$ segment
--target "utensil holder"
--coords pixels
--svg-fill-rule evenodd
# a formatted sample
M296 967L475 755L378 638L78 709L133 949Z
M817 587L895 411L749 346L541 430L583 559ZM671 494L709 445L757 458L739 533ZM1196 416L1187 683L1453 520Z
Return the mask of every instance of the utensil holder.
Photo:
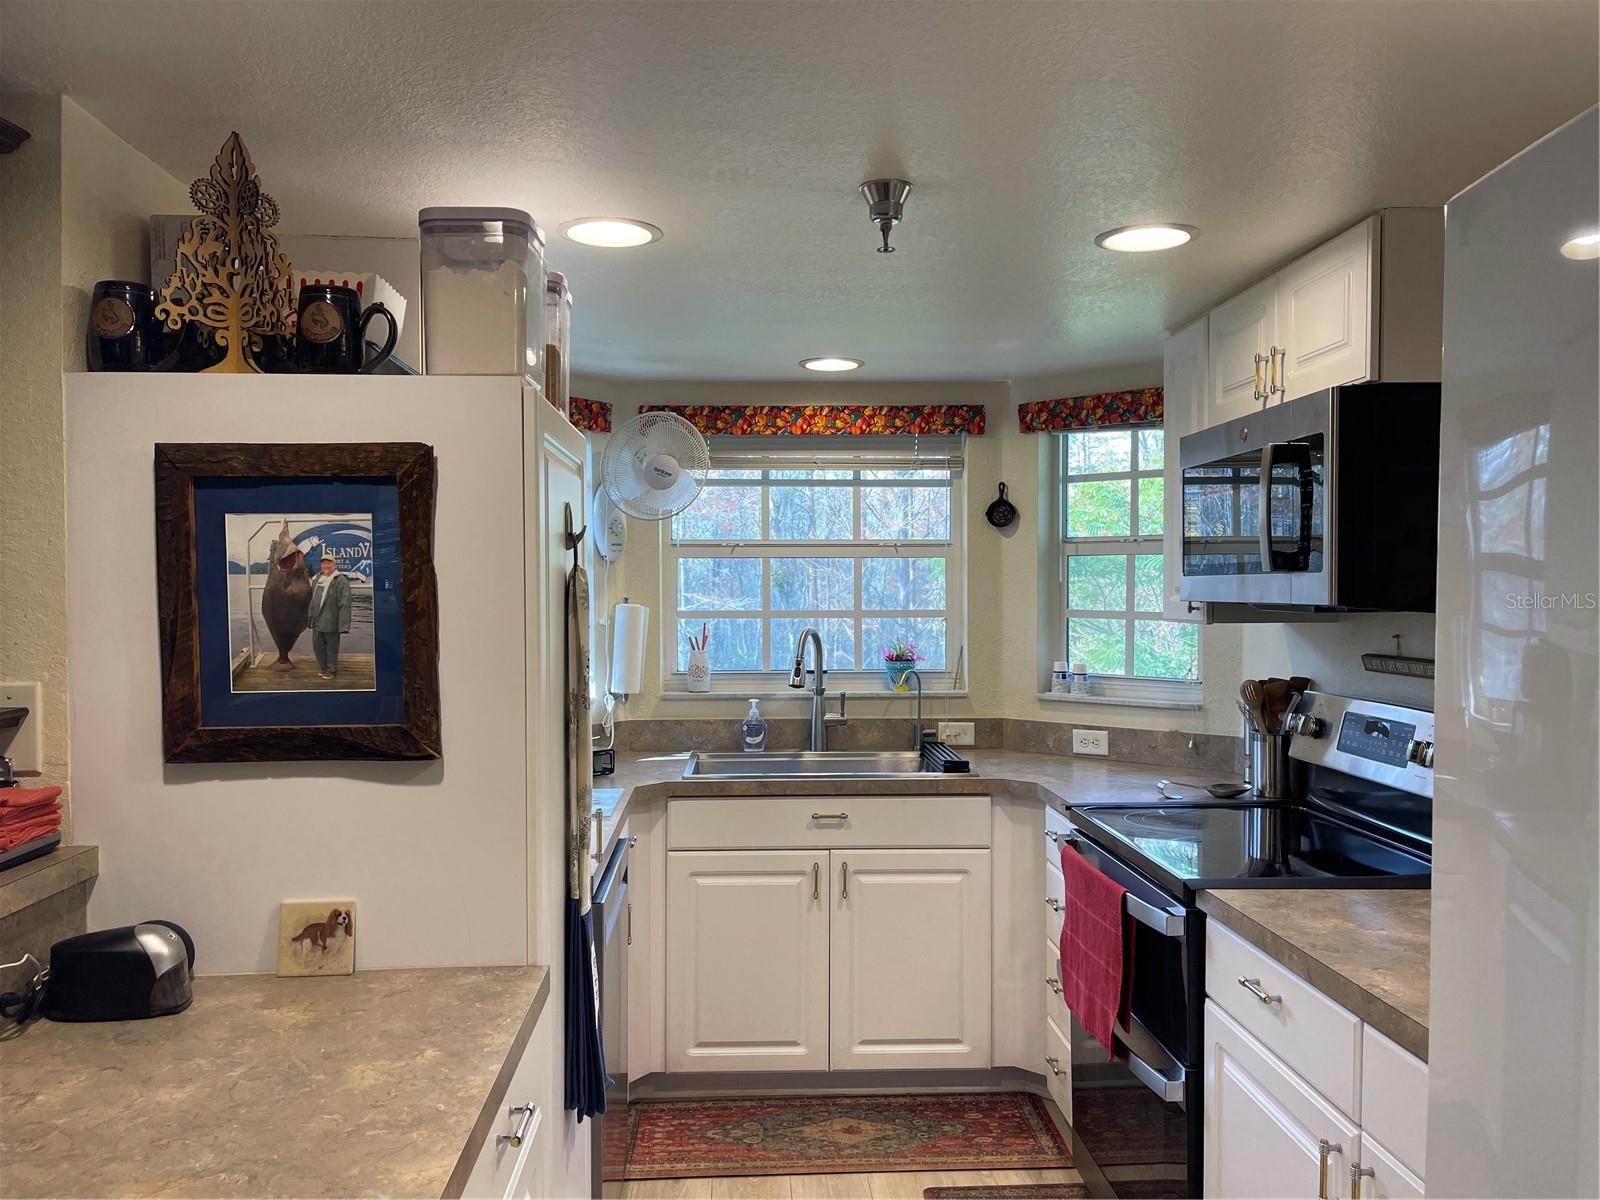
M710 671L707 651L691 651L687 669L687 690L692 693L704 693L710 691Z
M1258 732L1254 734L1251 747L1251 778L1254 782L1256 795L1264 799L1284 799L1293 796L1293 786L1288 735Z

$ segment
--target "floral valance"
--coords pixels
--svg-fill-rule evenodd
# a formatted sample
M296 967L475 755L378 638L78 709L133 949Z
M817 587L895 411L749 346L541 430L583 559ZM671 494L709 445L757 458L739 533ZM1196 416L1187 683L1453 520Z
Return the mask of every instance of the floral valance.
M668 411L684 418L707 436L727 435L740 436L799 435L818 436L908 434L927 435L984 434L987 414L983 405L709 405L695 406L642 406L640 411Z
M590 400L578 397L570 397L570 420L577 429L592 432L610 432L612 428L611 418L612 408L609 403Z
M1030 402L1018 405L1019 422L1022 433L1075 430L1100 426L1161 423L1163 417L1163 388L1153 387Z

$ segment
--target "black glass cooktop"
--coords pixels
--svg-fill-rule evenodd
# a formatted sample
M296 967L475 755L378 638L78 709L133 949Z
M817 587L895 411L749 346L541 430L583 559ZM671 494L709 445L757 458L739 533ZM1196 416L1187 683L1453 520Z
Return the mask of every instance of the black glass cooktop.
M1085 835L1171 889L1197 890L1209 887L1429 887L1431 864L1425 849L1363 829L1327 811L1298 804L1281 802L1233 805L1125 807L1089 806L1072 808L1073 819Z

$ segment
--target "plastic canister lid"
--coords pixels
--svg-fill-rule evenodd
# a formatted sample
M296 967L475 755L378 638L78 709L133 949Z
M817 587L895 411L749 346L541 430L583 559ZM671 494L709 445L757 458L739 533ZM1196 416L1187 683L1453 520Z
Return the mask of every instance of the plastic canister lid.
M1069 668L1069 664L1064 661L1057 661L1052 664L1052 669L1053 673L1063 674L1068 672Z
M466 224L479 223L518 227L518 231L529 237L536 237L542 247L543 242L533 217L525 211L512 208L492 207L436 207L421 208L418 215L419 226L423 231L433 224Z
M562 294L567 292L567 283L563 273L556 271L546 271L547 292Z

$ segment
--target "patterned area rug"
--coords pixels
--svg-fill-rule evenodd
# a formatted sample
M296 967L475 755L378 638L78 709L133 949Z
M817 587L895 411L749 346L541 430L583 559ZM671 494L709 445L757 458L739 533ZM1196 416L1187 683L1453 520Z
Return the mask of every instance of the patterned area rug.
M830 1096L635 1102L629 1108L629 1151L624 1177L629 1180L729 1176L946 1170L1058 1169L1072 1166L1069 1149L1038 1099L1022 1092L970 1095Z
M1045 1183L1047 1184L930 1187L923 1190L924 1200L1084 1200L1091 1194L1082 1184L1066 1183Z

